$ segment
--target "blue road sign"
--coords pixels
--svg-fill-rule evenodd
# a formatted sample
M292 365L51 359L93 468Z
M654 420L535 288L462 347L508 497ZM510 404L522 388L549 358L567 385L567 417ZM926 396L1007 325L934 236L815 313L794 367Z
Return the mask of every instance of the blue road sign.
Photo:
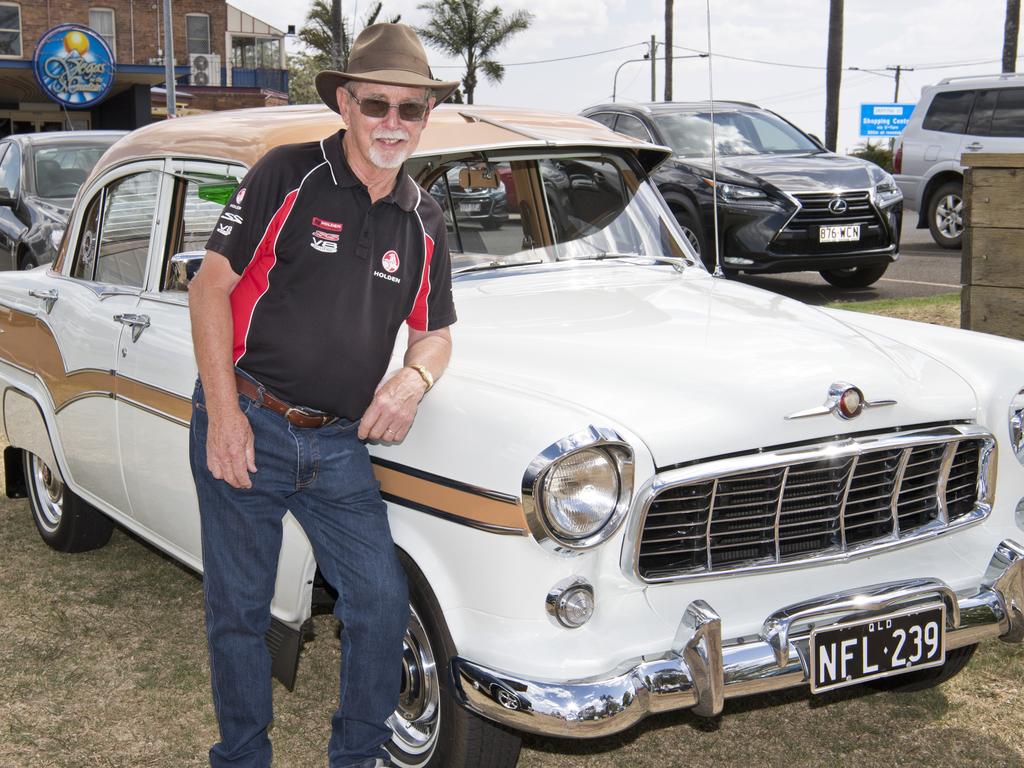
M887 104L861 104L860 136L869 137L895 137L901 134L908 121L916 104L887 103Z

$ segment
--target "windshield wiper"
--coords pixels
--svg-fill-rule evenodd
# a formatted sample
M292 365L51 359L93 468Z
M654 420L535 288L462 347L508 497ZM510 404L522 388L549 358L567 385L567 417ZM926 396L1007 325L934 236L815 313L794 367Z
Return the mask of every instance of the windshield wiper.
M463 267L452 271L452 275L456 276L467 273L494 269L541 264L543 260L519 261L505 261L495 260L490 262Z
M617 259L629 259L641 262L651 262L671 265L679 271L684 267L693 265L688 261L679 257L672 257L660 255L655 255L609 251L601 251L567 260L594 260Z

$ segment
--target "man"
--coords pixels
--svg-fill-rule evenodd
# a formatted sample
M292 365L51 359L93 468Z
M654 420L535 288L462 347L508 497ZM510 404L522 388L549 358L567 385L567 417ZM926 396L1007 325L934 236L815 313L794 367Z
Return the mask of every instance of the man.
M365 29L354 43L347 72L320 72L315 83L322 99L343 118L347 129L318 142L277 147L260 160L239 185L209 242L203 265L190 286L190 308L199 374L193 406L190 460L200 502L207 629L213 699L222 739L210 750L211 766L268 767L272 759L267 729L272 720L270 658L265 643L285 512L290 510L309 538L321 572L338 592L335 614L342 623L342 664L339 699L328 750L331 768L386 766L387 717L396 709L401 681L401 651L408 618L407 582L394 550L385 510L363 440L399 442L407 435L421 399L447 365L452 345L448 327L454 320L445 226L439 206L402 171L403 161L414 151L432 108L458 85L432 80L423 47L409 26L379 23ZM401 323L409 325L404 367L382 381Z

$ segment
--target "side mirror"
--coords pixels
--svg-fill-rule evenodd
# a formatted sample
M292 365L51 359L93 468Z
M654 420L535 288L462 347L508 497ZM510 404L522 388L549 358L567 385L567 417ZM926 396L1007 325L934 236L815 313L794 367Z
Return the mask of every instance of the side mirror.
M177 291L187 291L189 283L199 269L205 256L205 250L189 251L174 254L171 258L170 273L166 290Z
M9 189L5 187L0 187L0 206L13 206L16 201L13 192Z

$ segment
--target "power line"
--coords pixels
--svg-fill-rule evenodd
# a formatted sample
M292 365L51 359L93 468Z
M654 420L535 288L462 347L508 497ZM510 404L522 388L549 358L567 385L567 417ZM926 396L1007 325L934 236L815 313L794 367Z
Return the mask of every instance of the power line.
M551 63L586 58L605 54L639 46L649 47L648 43L636 43L619 47L564 57L532 61L507 63L503 62L499 62L503 67L522 66ZM462 69L465 65L432 65L431 69L456 68Z

